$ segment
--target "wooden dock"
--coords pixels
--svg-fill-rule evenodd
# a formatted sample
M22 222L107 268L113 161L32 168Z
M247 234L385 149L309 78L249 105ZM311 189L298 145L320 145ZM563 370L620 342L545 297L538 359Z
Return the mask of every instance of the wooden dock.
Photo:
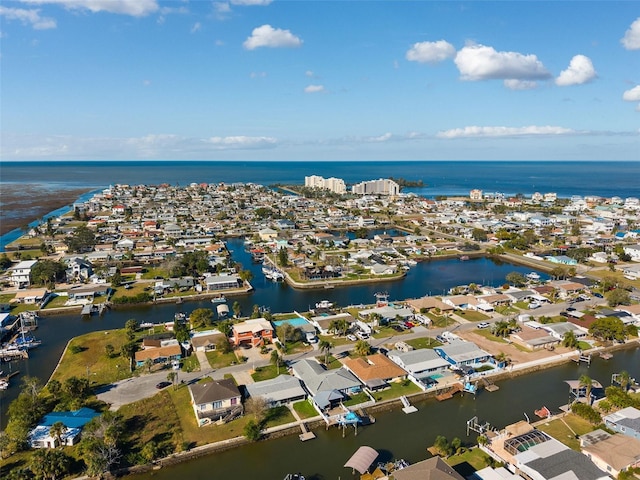
M314 439L316 438L315 434L307 429L305 424L303 421L300 425L302 432L299 436L299 439L304 442L305 441L309 440Z
M436 395L436 399L439 401L443 401L452 398L456 393L461 392L462 392L463 388L461 384L460 384L455 383L452 387L440 394Z
M482 378L482 385L485 390L489 392L493 392L499 390L499 386L495 385L492 381L485 378Z

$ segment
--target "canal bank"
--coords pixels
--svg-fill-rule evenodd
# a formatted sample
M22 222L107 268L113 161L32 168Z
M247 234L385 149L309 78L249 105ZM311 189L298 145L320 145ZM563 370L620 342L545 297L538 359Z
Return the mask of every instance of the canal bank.
M437 435L445 435L449 440L457 436L467 445L476 443L476 435L466 437L466 421L475 416L497 428L533 416L533 411L544 405L556 412L570 397L564 380L576 379L585 374L605 385L609 384L611 374L624 370L637 378L640 373L640 351L637 347L616 350L610 360L595 358L589 367L569 361L551 366L547 365L519 371L511 378L505 377L500 380L500 389L495 392L482 392L475 396L470 395L458 396L443 402L418 396L410 397L411 404L418 408L418 412L406 415L392 403L382 405L378 410L366 409L376 414L376 423L370 426L359 428L356 436L353 429L347 430L344 439L342 430L337 428L325 429L322 423L315 431L316 439L303 443L294 435L246 444L239 448L222 451L183 463L142 474L136 478L161 480L184 477L194 479L225 478L259 478L280 479L290 472L302 472L307 478L328 479L353 477L342 466L360 445L369 445L380 453L379 461L402 458L412 463L428 458L426 448L432 445Z

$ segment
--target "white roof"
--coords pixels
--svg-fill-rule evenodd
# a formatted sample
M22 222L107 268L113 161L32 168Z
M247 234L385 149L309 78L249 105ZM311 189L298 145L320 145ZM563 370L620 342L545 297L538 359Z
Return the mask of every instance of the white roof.
M12 267L11 266L11 270L28 269L32 268L38 261L39 260L25 260L27 261L22 261L20 262L16 265Z

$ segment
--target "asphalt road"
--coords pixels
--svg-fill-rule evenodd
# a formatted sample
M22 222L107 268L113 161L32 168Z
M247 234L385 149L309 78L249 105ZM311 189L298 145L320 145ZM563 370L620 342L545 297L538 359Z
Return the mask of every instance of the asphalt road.
M98 390L97 395L99 399L111 405L111 410L117 410L120 406L147 398L154 395L159 391L156 386L159 382L167 381L167 376L170 370L156 372L126 379L102 388ZM476 323L465 321L461 318L461 322L450 327L429 329L422 326L413 327L412 332L381 338L370 338L369 342L373 348L386 344L418 338L435 337L445 331L468 331L476 328ZM202 378L209 376L217 380L223 379L225 374L232 374L240 372L248 372L256 367L269 365L269 360L265 359L230 366L219 369L207 369L190 373L178 371L177 382L190 383L196 382ZM605 300L594 297L590 300L578 302L571 305L565 302L541 306L540 308L526 312L536 316L556 316L570 305L579 310L583 310L599 304L604 304ZM301 359L315 357L319 355L318 349L307 352L289 355L285 356L285 361L290 364ZM332 355L339 355L352 349L355 344L351 343L334 347ZM498 314L494 314L488 323L492 324L496 322L508 318Z

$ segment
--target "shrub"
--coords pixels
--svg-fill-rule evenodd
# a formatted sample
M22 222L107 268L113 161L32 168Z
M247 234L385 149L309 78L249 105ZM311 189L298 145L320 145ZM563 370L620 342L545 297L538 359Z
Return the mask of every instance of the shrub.
M578 416L588 421L594 425L596 425L602 422L601 415L594 409L589 405L583 403L575 402L571 407L571 411Z

